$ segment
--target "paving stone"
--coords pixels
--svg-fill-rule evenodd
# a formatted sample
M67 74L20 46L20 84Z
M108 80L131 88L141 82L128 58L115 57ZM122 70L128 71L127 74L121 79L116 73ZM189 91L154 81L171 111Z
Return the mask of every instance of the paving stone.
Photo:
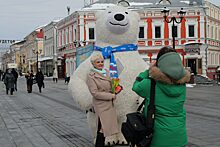
M26 92L25 78L19 78L18 83L18 91L12 96L5 94L5 90L1 86L1 81L0 84L0 147L79 147L93 147L93 140L88 126L85 112L78 108L69 94L67 90L67 85L64 85L62 80L57 83L58 84L52 82L52 80L46 80L45 82L46 88L44 88L42 93L38 93L38 87L33 84L33 93L30 94ZM187 147L220 147L220 134L219 130L220 126L220 101L219 97L220 93L219 87L214 86L212 87L205 87L197 86L193 88L187 88L187 99L186 103L187 117L187 129L189 144ZM121 146L113 146L117 147Z

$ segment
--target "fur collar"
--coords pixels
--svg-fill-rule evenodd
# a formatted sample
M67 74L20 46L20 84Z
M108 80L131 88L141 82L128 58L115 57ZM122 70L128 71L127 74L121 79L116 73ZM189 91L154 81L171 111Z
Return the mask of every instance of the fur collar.
M162 73L158 67L154 66L150 67L149 71L149 75L154 79L157 81L158 81L169 84L183 84L189 82L190 78L190 73L187 69L186 72L186 73L184 77L183 77L179 80L175 80L169 77L163 73Z

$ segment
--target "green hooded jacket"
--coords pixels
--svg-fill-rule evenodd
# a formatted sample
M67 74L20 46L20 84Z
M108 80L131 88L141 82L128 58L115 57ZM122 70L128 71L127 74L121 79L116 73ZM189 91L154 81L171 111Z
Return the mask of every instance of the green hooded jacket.
M155 93L155 105L156 109L155 114L155 120L153 138L151 145L151 147L183 147L187 145L186 122L186 112L184 108L184 104L186 97L186 86L185 84L188 80L189 82L190 74L187 70L185 74L180 80L172 80L162 72L155 66L147 70L139 74L139 75L135 82L134 82L132 90L136 92L140 96L146 99L144 111L145 117L147 114L147 107L149 103L150 97L150 89L151 81L149 75L150 73L150 77L156 80Z

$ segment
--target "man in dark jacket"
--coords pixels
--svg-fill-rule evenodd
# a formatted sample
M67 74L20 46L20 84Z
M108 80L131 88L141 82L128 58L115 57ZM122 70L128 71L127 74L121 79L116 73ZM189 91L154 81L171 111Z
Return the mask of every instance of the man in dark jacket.
M14 84L15 80L14 75L10 72L12 71L7 69L5 75L4 79L4 83L6 87L6 93L7 95L10 88L10 94L13 95L14 88Z
M13 76L14 75L15 80L14 84L14 88L17 92L17 84L18 74L13 67L12 72Z
M2 74L3 74L2 70L0 70L0 81L2 78Z
M44 85L44 81L43 83L44 79L44 75L43 75L41 70L39 70L36 75L36 78L37 84L39 88L39 92L41 93L42 86Z
M26 75L25 76L25 77L27 80L26 79L27 83L27 89L28 93L31 93L32 92L33 78L34 76L31 70L31 72L28 71Z

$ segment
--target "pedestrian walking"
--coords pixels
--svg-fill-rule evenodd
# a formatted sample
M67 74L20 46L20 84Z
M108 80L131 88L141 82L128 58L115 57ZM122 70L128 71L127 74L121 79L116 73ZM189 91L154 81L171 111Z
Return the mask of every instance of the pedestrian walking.
M1 69L0 71L0 81L2 78L3 73Z
M70 77L68 73L66 73L65 76L65 84L68 84L70 80Z
M28 93L31 93L32 92L33 78L34 77L33 73L28 71L26 75L25 76L27 85L27 89Z
M184 147L187 145L186 122L186 112L184 107L184 103L186 99L186 84L190 79L190 72L184 69L181 59L178 53L173 49L169 47L163 47L159 52L157 56L156 63L152 65L149 69L139 74L134 83L132 90L136 92L140 96L146 99L144 113L147 118L147 108L150 98L150 89L151 81L150 77L156 81L155 92L155 107L156 109L155 114L155 118L153 134L153 138L151 143L151 147Z
M18 74L13 67L12 72L13 76L14 74L15 81L14 86L14 88L17 92L17 84Z
M2 79L0 80L4 81L5 76L8 70L7 68L6 70L2 75Z
M58 79L58 76L57 69L53 68L53 81L57 83Z
M6 93L7 95L9 90L10 90L10 94L13 95L14 88L14 84L15 80L14 76L11 71L11 69L6 69L4 80L4 83L6 87Z
M113 93L112 88L112 81L108 70L104 68L104 59L102 55L100 54L94 54L91 58L91 62L93 66L93 67L88 75L87 79L87 84L91 94L93 97L93 105L97 119L97 125L98 127L96 141L96 147L103 147L105 141L108 142L109 138L111 141L114 140L116 144L117 140L117 133L119 133L116 110L114 106L114 101L116 98L116 94Z
M41 70L39 70L36 75L35 78L36 76L36 80L39 90L40 94L42 91L42 87L44 87L44 76Z

